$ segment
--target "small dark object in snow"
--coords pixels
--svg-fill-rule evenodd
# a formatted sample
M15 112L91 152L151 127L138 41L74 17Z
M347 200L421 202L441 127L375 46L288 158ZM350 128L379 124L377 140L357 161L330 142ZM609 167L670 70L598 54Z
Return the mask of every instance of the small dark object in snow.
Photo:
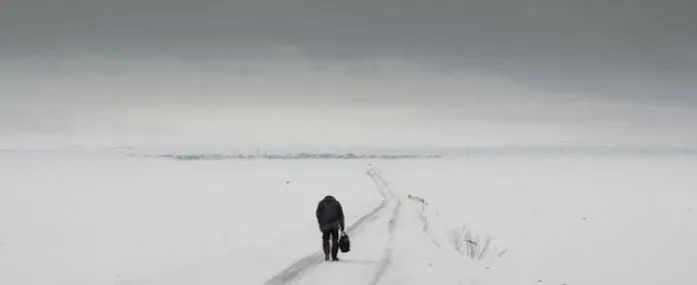
M583 220L587 220L587 217L582 217Z
M536 282L541 283L542 283L542 280L539 280Z
M286 184L289 184L291 182L288 180L287 179Z
M429 267L431 267L433 266L432 262L429 262L428 266L429 264Z

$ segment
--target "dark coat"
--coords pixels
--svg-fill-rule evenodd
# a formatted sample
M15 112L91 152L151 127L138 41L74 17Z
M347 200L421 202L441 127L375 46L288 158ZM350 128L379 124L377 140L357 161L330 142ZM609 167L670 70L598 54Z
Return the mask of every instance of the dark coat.
M341 228L341 229L345 230L344 213L341 204L334 197L329 195L319 202L316 211L316 216L317 220L320 230L324 231L337 229Z

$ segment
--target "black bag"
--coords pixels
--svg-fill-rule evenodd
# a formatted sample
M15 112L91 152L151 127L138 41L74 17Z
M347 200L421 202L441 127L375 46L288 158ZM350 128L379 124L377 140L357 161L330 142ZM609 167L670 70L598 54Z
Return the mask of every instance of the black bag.
M349 237L346 233L342 231L341 236L338 242L339 248L343 254L350 251L350 241Z

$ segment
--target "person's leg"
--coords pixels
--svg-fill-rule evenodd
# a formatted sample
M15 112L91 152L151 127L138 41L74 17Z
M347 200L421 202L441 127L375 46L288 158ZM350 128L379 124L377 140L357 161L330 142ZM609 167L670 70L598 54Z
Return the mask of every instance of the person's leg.
M339 247L338 243L339 235L339 230L337 229L335 229L331 231L332 247L331 246L332 256L332 260L338 260L338 255Z
M329 260L330 246L329 241L331 233L331 231L325 230L322 233L322 241L323 249L325 256L325 260Z

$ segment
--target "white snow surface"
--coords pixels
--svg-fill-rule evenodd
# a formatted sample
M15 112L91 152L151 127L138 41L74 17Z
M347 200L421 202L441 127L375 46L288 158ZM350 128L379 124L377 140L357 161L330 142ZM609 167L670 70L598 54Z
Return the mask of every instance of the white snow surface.
M697 199L697 156L674 154L566 154L488 155L435 159L365 160L235 160L193 161L127 156L117 152L78 150L53 151L0 151L0 284L33 285L54 285L315 284L584 284L602 285L697 284L697 278L690 272L697 257ZM335 195L345 208L353 250L340 254L340 262L324 262L321 253L321 237L314 218L316 203L327 194Z

